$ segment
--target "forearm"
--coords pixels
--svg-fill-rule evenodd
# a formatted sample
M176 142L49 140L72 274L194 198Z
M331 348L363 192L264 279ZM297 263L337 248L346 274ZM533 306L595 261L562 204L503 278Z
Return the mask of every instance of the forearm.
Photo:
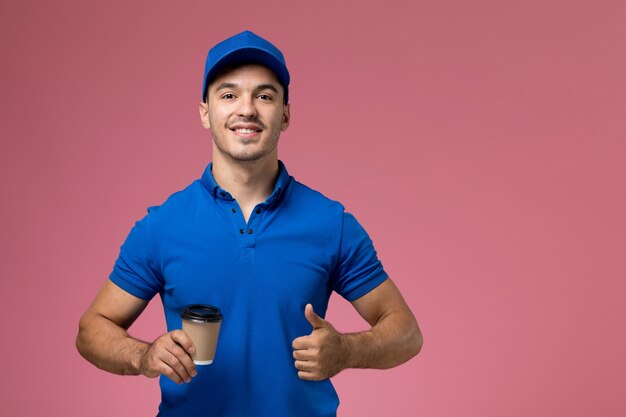
M368 331L341 335L346 354L346 368L366 368L385 369L394 367L407 361L419 353L422 347L423 339L419 328L412 315L401 312L389 314L381 319Z
M84 358L99 368L120 375L140 375L141 358L149 348L149 344L134 338L129 335L127 331L98 313L82 318L79 325L79 330L76 341L77 349Z

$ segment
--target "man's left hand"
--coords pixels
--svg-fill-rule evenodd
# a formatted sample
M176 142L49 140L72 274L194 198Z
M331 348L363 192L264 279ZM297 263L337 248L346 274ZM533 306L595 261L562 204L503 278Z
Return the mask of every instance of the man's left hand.
M294 364L298 372L298 377L304 380L308 380L317 381L327 379L335 375L347 367L348 353L349 353L345 343L344 336L335 330L331 323L323 319L315 313L311 304L307 304L305 308L305 316L307 320L313 327L312 331L309 335L296 338L292 344L294 350L293 355L295 360Z

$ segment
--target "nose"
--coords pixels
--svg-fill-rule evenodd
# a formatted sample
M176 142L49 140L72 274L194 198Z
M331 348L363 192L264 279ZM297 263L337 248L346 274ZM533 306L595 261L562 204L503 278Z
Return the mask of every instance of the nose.
M239 116L249 118L256 118L257 114L255 103L253 97L250 95L245 95L240 98L239 102L239 106L237 110Z

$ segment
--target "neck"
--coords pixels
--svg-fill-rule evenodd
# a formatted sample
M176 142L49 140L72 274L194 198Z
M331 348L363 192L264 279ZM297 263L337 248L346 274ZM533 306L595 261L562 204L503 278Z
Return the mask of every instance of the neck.
M272 158L263 158L257 161L243 162L227 160L217 153L214 152L212 171L213 176L218 185L229 192L237 201L241 208L246 212L250 211L258 204L264 201L270 196L274 189L278 174L278 161L276 155Z

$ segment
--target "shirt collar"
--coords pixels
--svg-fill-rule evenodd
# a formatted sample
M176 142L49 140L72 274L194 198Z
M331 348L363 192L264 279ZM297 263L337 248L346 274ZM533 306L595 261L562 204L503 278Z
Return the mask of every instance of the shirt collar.
M216 182L212 174L212 162L208 164L208 165L202 175L201 182L208 192L215 198L219 198L232 200L232 196L227 191L222 189ZM277 180L272 194L266 200L267 203L272 203L278 199L289 185L291 178L283 162L279 160L278 162L279 166L279 171Z

